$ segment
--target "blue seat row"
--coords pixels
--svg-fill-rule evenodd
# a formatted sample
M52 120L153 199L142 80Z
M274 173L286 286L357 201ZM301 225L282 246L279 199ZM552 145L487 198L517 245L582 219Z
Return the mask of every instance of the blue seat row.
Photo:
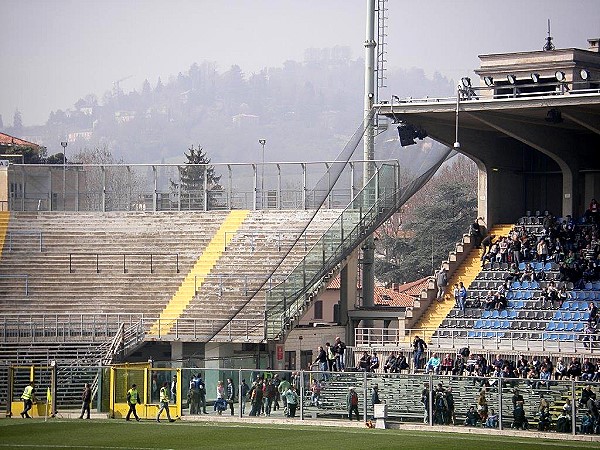
M547 340L556 341L572 341L576 339L576 335L567 333L565 334L543 333L543 339Z
M554 262L548 262L542 263L544 262L531 261L529 263L536 272L542 271L558 270L558 265ZM526 264L528 263L524 262L520 262L518 266L520 270L525 270Z
M547 324L546 331L565 331L569 332L572 331L579 332L583 332L584 328L584 322L576 322L578 323L570 322L565 323L561 322L552 321Z
M538 289L540 288L540 284L536 281L513 281L510 287L514 290L523 289L527 290L528 289Z
M565 301L562 306L560 310L579 311L586 311L588 307L588 303L585 301Z
M587 312L575 310L571 311L571 310L562 311L564 310L557 310L553 316L553 320L562 321L587 321L589 318L589 313Z
M481 318L484 319L498 319L496 318L505 319L515 319L517 316L517 311L504 309L500 311L496 310L488 311L483 311Z
M472 328L479 329L506 329L510 328L510 320L501 320L494 319L490 320L476 320Z
M475 331L469 331L466 335L470 338L496 338L494 337L503 338L506 334L502 332L493 332L489 331L485 332Z
M522 300L520 299L527 300L531 299L534 297L534 293L532 291L528 290L523 291L519 290L511 290L506 293L506 296L507 300L513 300L511 299ZM515 289L519 289L517 288L512 288Z
M575 290L568 292L568 295L571 299L592 301L600 299L600 293L593 290Z

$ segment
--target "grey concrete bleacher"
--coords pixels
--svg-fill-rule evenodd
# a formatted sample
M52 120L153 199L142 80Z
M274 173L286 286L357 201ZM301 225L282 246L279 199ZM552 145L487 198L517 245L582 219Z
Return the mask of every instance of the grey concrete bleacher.
M233 238L215 265L210 275L202 285L182 316L185 319L194 319L194 325L190 322L179 329L182 334L191 333L190 327L195 326L194 333L200 336L212 337L214 322L223 325L228 324L228 328L215 337L216 340L247 340L251 335L256 340L261 340L264 335L265 291L274 285L283 281L287 275L302 259L306 253L340 214L340 210L325 210L318 213L303 235L302 231L315 211L270 211L252 211ZM202 326L202 322L196 319L210 317L213 322ZM237 335L231 336L231 329L238 327ZM235 317L237 321L232 324L228 322ZM263 283L263 288L256 293ZM268 279L272 272L272 278Z

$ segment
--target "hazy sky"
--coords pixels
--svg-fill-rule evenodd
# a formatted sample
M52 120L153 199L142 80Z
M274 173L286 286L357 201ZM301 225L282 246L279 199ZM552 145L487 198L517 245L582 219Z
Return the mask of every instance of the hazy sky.
M0 29L0 112L6 125L11 124L16 107L22 111L24 125L43 124L51 110L72 108L73 103L87 94L95 93L100 99L116 80L131 76L120 84L125 92L139 88L146 77L154 85L159 75L165 82L168 77L187 70L193 62L215 61L222 72L237 63L247 75L268 66L280 66L287 59L302 60L305 48L317 47L350 46L354 58L364 55L366 0L0 0L0 15L3 19ZM468 0L388 0L388 66L393 67L421 67L430 75L436 70L455 79L470 74L478 65L477 54L541 49L546 35L547 19L551 19L554 41L557 47L587 48L587 38L600 36L600 0L508 0L490 3Z

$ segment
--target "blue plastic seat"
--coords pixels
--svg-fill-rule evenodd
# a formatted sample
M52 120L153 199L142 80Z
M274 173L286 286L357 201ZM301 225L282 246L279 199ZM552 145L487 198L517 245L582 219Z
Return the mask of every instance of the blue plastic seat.
M584 291L578 291L577 290L576 295L577 300L586 300L587 298L587 293Z
M474 329L478 329L482 328L483 324L483 321L481 320L476 320L473 326Z
M491 315L491 311L483 311L481 317L483 319L491 318L490 317Z
M519 270L521 270L521 271L525 269L526 265L525 266L525 262L520 262L518 266Z
M579 302L578 303L578 310L581 311L587 311L587 307L588 307L587 303L585 301L581 301ZM586 319L587 321L587 318Z
M562 341L571 341L574 339L574 335L572 334L560 334L559 336L559 340Z
M493 310L491 313L491 318L493 319L497 319L499 316L499 311L497 310Z
M509 318L508 317L508 311L506 309L499 311L499 317L503 319Z
M547 262L544 266L544 270L547 272L551 270L552 270L552 264L551 262Z
M584 289L587 290L588 290L588 291L593 289L593 284L591 282L587 282L586 284L585 282Z
M506 297L508 301L509 299L509 305L510 303L510 299L511 301L514 297L514 295L513 291L509 291L506 293Z
M537 272L543 269L543 263L539 262L533 262L532 264L533 270Z
M523 292L519 290L516 290L514 296L515 294L514 298L518 300L522 299L523 297Z
M513 290L517 290L521 288L521 283L518 281L513 281L511 287Z
M574 331L574 323L572 322L567 322L565 325L565 331L571 332Z
M564 323L560 322L557 322L555 328L553 328L557 331L563 331L565 327Z
M502 320L501 323L500 327L503 329L510 329L511 325L509 320Z
M593 289L597 291L600 291L600 281L597 281L593 282Z
M533 292L529 290L523 292L523 299L528 300L532 299L533 297Z
M528 281L522 281L521 284L521 288L524 289L529 289L530 287L530 282Z
M533 289L539 289L540 287L540 285L538 281L532 281L530 285L530 288Z
M509 319L516 319L517 317L517 312L514 310L510 310L508 315Z
M548 331L555 331L556 327L556 322L552 321L547 324L546 329Z
M574 331L579 332L583 332L584 328L584 323L582 322L580 322L576 324Z

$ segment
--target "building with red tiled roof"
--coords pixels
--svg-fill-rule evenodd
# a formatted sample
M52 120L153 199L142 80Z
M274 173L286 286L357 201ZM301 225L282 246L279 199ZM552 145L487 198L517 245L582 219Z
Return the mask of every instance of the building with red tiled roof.
M3 133L0 133L0 152L4 152L10 149L17 149L21 147L24 148L41 149L42 147L37 144Z

